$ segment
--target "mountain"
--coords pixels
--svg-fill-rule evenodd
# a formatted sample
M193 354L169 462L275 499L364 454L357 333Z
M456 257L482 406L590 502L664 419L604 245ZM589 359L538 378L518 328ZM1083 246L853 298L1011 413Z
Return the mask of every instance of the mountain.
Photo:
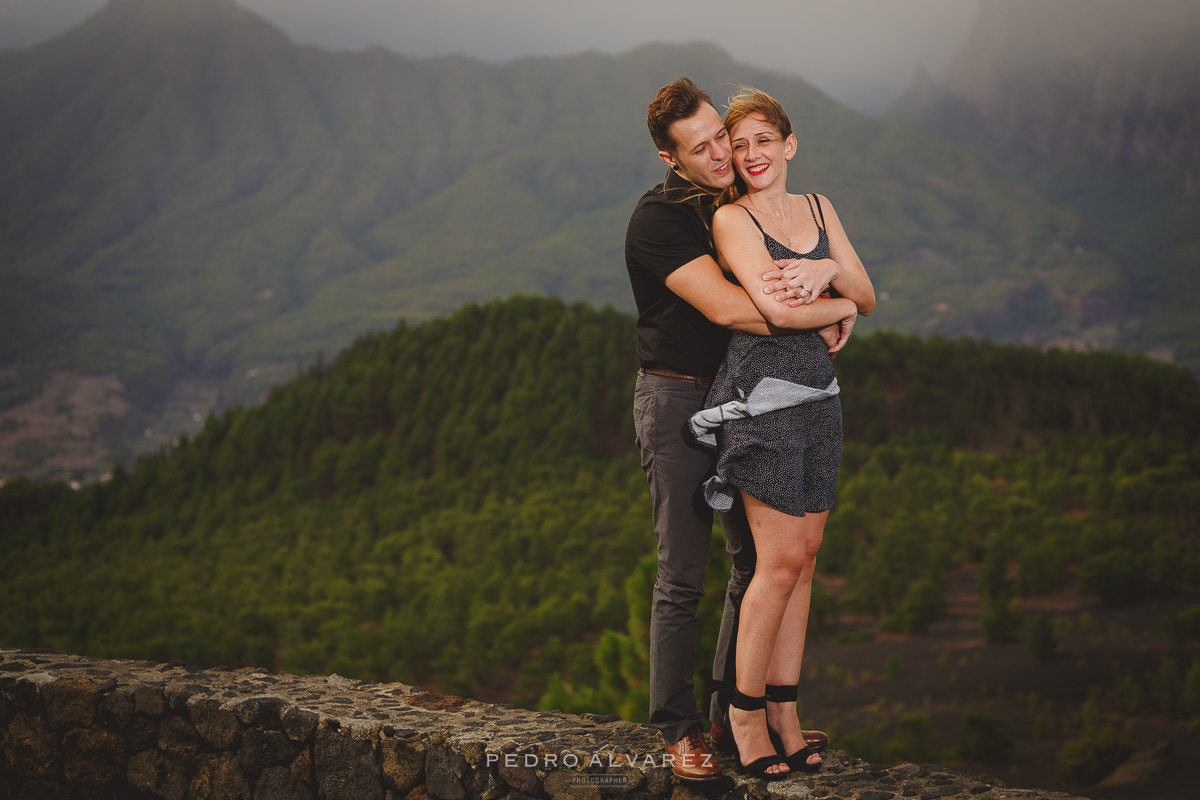
M793 191L822 191L835 203L884 300L867 326L1079 346L1126 345L1118 325L1135 326L1153 309L1124 302L1141 279L1076 211L1054 202L972 150L953 146L915 127L867 118L836 104L804 81L739 65L711 44L645 47L614 58L593 53L492 65L458 57L413 60L378 48L352 54L296 45L267 23L228 0L115 0L64 36L31 48L0 53L0 440L0 471L93 478L113 457L165 443L215 409L261 399L266 387L365 332L448 312L467 302L526 292L633 309L622 262L624 228L636 198L664 174L643 127L646 103L661 84L687 73L724 99L738 80L775 93L790 111L802 143L791 174Z
M1145 312L1140 324L1127 324L1117 338L1124 346L1155 352L1197 370L1200 366L1200 318L1193 312L1200 288L1200 112L1200 7L1189 0L1149 0L1135 4L1110 0L984 0L978 20L941 86L920 73L887 118L918 123L947 139L988 154L997 163L1085 217L1086 228L1104 250L1116 254L1130 291L1121 304Z

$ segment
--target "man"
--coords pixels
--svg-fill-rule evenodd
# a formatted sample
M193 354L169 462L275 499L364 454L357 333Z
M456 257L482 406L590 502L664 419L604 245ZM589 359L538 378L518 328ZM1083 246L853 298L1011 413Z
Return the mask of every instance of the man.
M637 439L652 496L654 527L658 542L658 573L653 595L650 640L650 721L663 735L675 774L685 780L702 781L720 778L720 768L703 737L693 686L698 608L711 538L712 514L699 488L713 468L712 454L696 445L685 431L687 420L702 407L708 387L724 357L731 329L767 335L777 326L768 324L743 289L726 280L719 266L709 232L716 195L734 182L732 150L720 116L707 93L688 78L681 78L661 88L648 108L647 125L660 157L670 169L664 182L642 196L627 227L626 262L639 314L637 352L641 366L636 383L634 410ZM733 563L713 672L715 690L710 713L716 738L734 679L733 649L736 641L737 609L755 568L753 546L740 506L721 517ZM789 262L790 270L765 274L765 291L777 292L776 299L812 302L837 275L838 267L830 261ZM788 303L774 317L786 327ZM828 739L816 731L807 734L822 745Z

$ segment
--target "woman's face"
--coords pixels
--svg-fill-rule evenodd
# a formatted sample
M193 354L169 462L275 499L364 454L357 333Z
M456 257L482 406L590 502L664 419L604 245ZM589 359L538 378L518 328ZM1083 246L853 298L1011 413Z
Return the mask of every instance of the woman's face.
M786 181L787 162L794 156L797 145L795 137L790 135L785 139L773 125L769 124L761 114L752 113L738 121L730 130L734 166L750 191L757 191L765 188L780 180Z

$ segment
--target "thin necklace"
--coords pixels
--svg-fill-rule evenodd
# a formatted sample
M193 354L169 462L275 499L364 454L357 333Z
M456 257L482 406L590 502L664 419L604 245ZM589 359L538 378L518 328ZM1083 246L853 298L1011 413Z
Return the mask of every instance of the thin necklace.
M774 226L781 232L786 240L786 246L794 252L791 239L787 231L779 225L771 214L760 209L751 197L747 196L747 200L754 206L755 210L757 210L771 221ZM785 200L787 207L788 214L787 225L790 230L792 223L791 206L790 201Z

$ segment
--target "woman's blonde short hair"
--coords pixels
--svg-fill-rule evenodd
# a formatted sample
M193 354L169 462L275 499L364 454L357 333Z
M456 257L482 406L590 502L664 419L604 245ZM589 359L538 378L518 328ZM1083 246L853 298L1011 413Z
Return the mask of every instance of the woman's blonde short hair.
M723 120L727 129L732 129L736 124L752 114L757 113L764 117L767 122L777 129L784 140L793 133L792 125L781 104L767 93L750 87L743 87L730 99Z

